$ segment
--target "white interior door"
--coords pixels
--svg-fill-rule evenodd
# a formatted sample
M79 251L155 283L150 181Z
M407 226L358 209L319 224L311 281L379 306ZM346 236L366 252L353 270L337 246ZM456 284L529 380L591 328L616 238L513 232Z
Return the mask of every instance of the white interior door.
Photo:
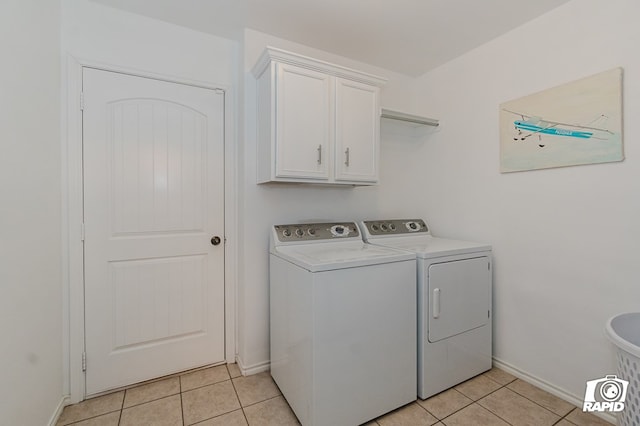
M84 180L86 384L87 395L199 366L224 360L224 173L223 148L224 94L215 90L86 68L83 72L83 158ZM219 236L222 244L212 245L213 236Z

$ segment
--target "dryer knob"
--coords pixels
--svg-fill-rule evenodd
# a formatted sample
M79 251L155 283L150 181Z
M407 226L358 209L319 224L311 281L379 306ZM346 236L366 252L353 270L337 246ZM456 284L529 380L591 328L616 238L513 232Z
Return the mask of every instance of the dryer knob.
M421 229L421 227L419 223L415 222L407 222L405 225L409 231L417 231Z
M350 234L350 230L349 229L342 225L333 225L330 230L332 235L338 237L345 237L349 235Z

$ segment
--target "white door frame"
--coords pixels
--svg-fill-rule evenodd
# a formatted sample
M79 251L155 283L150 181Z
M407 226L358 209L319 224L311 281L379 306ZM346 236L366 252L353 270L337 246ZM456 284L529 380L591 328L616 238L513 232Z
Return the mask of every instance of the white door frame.
M234 94L229 86L185 79L79 59L69 55L66 64L66 92L62 95L63 100L62 135L62 222L63 333L64 392L67 396L67 403L77 403L85 398L85 375L83 371L83 354L85 346L84 289L84 267L82 233L83 211L82 114L81 112L82 71L85 67L199 87L224 91L224 181L224 221L225 249L224 272L225 308L225 359L228 364L236 361L236 328L237 234L237 204L236 189L237 175L234 124Z

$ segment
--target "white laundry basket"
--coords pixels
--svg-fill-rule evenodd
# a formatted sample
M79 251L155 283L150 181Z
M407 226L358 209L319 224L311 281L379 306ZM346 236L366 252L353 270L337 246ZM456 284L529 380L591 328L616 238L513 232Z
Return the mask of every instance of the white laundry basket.
M618 424L624 426L640 426L640 312L636 313L626 313L617 315L613 317L607 322L606 329L607 337L614 343L617 348L617 357L618 377L625 380L629 381L625 403L625 408L618 416Z

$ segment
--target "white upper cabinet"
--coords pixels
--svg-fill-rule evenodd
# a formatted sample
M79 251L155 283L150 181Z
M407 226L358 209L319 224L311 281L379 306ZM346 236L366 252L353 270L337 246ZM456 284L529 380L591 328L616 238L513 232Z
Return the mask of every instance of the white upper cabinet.
M291 182L360 185L370 185L378 182L380 106L379 97L380 87L386 80L378 77L277 49L267 48L253 69L253 73L257 79L257 183L274 182Z

